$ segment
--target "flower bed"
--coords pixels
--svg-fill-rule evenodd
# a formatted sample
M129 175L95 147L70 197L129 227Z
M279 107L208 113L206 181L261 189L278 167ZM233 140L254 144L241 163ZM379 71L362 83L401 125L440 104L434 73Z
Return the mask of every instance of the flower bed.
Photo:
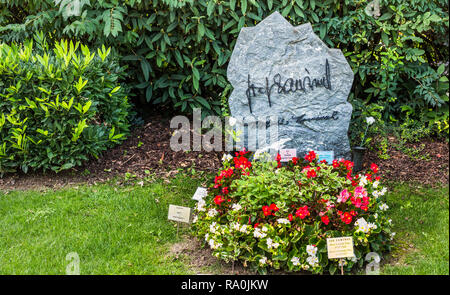
M327 259L326 238L349 236L353 237L355 257L343 260L344 271L349 271L357 265L362 266L367 253L375 252L381 256L383 252L389 251L394 234L391 230L391 221L385 214L388 207L384 199L386 189L380 182L377 164L371 164L371 170L364 174L352 175L353 162L345 160L336 160L330 165L323 161L319 162L316 154L312 150L303 158L294 158L285 166L281 166L279 154L276 162L249 162L250 153L244 150L231 157L224 157L223 166L208 189L208 195L197 203L193 225L193 229L197 236L212 249L215 256L228 262L237 260L261 273L265 273L271 268L292 271L308 270L314 273L329 272L333 274L339 268L339 259Z

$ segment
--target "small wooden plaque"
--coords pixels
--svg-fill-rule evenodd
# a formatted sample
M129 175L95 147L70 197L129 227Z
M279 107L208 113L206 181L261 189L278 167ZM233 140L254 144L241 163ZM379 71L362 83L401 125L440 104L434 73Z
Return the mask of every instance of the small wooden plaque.
M354 257L353 242L353 241L352 237L340 237L338 238L328 238L327 241L327 247L328 257L329 259L342 258Z

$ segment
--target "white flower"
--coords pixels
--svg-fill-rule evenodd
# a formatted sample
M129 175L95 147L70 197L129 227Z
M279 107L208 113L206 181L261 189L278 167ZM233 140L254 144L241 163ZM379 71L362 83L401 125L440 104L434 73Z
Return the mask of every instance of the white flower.
M292 264L295 266L299 265L300 263L299 258L294 256L291 260Z
M392 224L392 219L389 219L388 222L390 224Z
M379 192L375 190L376 191L373 191L372 195L376 198L378 198L380 196L380 192Z
M392 232L391 235L391 240L393 240L395 235L397 234L394 232Z
M229 154L224 154L222 158L222 162L223 162L233 159L233 158L234 157Z
M254 231L254 237L259 238L263 238L268 235L264 233L258 228L257 227Z
M306 260L312 267L316 267L317 266L319 261L317 257L318 256L309 256Z
M216 222L214 222L210 225L209 229L210 227L210 232L213 233L217 232L216 231Z
M212 249L216 249L222 246L222 244L221 243L217 243L212 239L210 239L209 242L209 244Z
M308 255L313 256L315 256L317 252L317 247L313 245L308 245L306 248L306 253L307 251Z
M243 207L239 204L233 204L232 206L232 210L234 211L238 211Z
M231 127L235 125L237 121L237 119L233 117L229 117L229 124Z
M380 210L385 211L390 207L386 204L384 203L379 206Z
M266 264L268 260L267 257L264 257L260 259L259 262L263 265L265 265Z
M235 222L231 224L231 228L236 231L239 231L240 229L240 224Z
M196 223L198 221L198 217L196 214L193 219L192 223Z
M238 230L243 233L248 233L247 228L248 228L247 225L242 225L240 229Z
M281 219L277 219L277 222L280 224L290 224L290 221L288 219L284 218L279 218Z
M310 268L309 265L304 265L302 267L304 270L308 270Z
M371 229L377 229L377 225L374 223L368 223L368 227Z
M273 243L273 240L270 238L269 237L266 241L267 245L269 249L273 248L277 248L279 245L279 243Z
M373 187L376 188L378 187L379 183L379 181L377 180L373 182Z
M209 217L213 217L218 214L218 211L215 209L213 208L209 210L207 214Z
M262 229L263 232L267 232L268 230L269 229L265 226L263 226Z
M208 232L205 236L205 241L208 241L209 239L209 234Z
M380 193L381 196L385 194L387 192L387 188L385 187L384 186Z
M197 211L205 211L205 208L204 207L206 203L205 202L203 199L200 199L197 204Z
M368 117L366 118L366 122L368 125L372 125L375 121L376 120L372 117Z
M378 214L376 212L374 215L375 219L378 219Z
M362 176L360 179L359 186L365 186L368 182L366 176Z

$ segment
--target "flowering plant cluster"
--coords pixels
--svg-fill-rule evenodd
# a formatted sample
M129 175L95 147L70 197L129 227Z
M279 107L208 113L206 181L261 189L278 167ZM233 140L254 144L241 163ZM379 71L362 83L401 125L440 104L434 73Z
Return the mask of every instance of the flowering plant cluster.
M363 267L365 255L370 252L382 253L390 250L394 234L391 230L391 221L386 215L386 211L389 207L385 201L386 188L380 183L379 169L376 164L372 164L369 171L363 174L353 174L353 162L345 160L335 160L329 165L324 161L319 161L316 153L312 150L303 158L294 158L283 166L278 155L274 162L249 162L250 153L244 150L233 155L223 156L223 166L208 189L208 195L197 203L193 224L193 228L197 236L212 249L215 256L226 261L240 260L244 265L264 273L271 268L292 271L306 270L315 273L335 273L339 266L339 259L327 259L326 238L349 236L353 236L355 257L348 258L343 262L345 271L349 271L356 266Z

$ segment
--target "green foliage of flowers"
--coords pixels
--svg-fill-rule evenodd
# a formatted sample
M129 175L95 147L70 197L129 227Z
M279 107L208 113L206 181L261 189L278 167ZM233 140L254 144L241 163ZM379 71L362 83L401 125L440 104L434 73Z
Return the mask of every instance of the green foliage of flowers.
M380 0L380 13L379 17L367 14L366 9L372 0L347 1L335 0L271 0L267 1L241 0L220 1L216 0L155 0L151 1L137 0L122 1L114 0L67 0L63 1L43 0L0 0L0 40L21 40L40 30L51 33L54 38L74 38L88 42L92 45L107 44L116 48L130 66L131 82L141 94L142 101L154 104L168 104L183 112L190 112L195 108L202 108L204 114L222 112L221 95L228 84L226 78L226 67L241 28L255 25L274 11L278 11L294 25L310 22L316 34L329 46L343 51L355 74L354 84L350 97L354 110L351 128L358 142L364 125L360 118L369 116L378 117L387 123L396 124L408 111L415 119L426 112L431 121L448 113L448 0ZM77 3L79 10L76 14L73 8Z
M36 35L36 41L29 40L23 44L10 44L0 43L0 174L20 169L26 173L30 168L59 171L80 165L91 156L98 157L101 152L124 139L129 132L128 114L130 107L124 88L118 83L124 71L110 56L110 49L103 47L93 52L86 46L77 42L63 40L54 43L52 49L42 35Z
M342 160L334 160L332 165L318 161L316 154L312 151L303 159L293 158L286 166L282 166L278 157L278 165L274 162L248 162L249 153L244 152L236 153L236 157L225 157L223 167L215 178L214 184L210 185L207 197L199 201L193 223L194 232L205 244L211 247L215 256L226 261L242 261L244 265L265 274L269 269L281 269L287 271L299 271L306 270L316 273L335 273L340 267L338 259L328 259L326 238L349 236L353 238L355 256L346 259L342 262L345 272L363 266L367 253L374 252L381 256L390 249L394 234L391 230L391 220L386 216L386 211L389 207L385 202L385 194L387 190L380 182L377 165L373 164L370 171L363 175L352 175L353 162Z

